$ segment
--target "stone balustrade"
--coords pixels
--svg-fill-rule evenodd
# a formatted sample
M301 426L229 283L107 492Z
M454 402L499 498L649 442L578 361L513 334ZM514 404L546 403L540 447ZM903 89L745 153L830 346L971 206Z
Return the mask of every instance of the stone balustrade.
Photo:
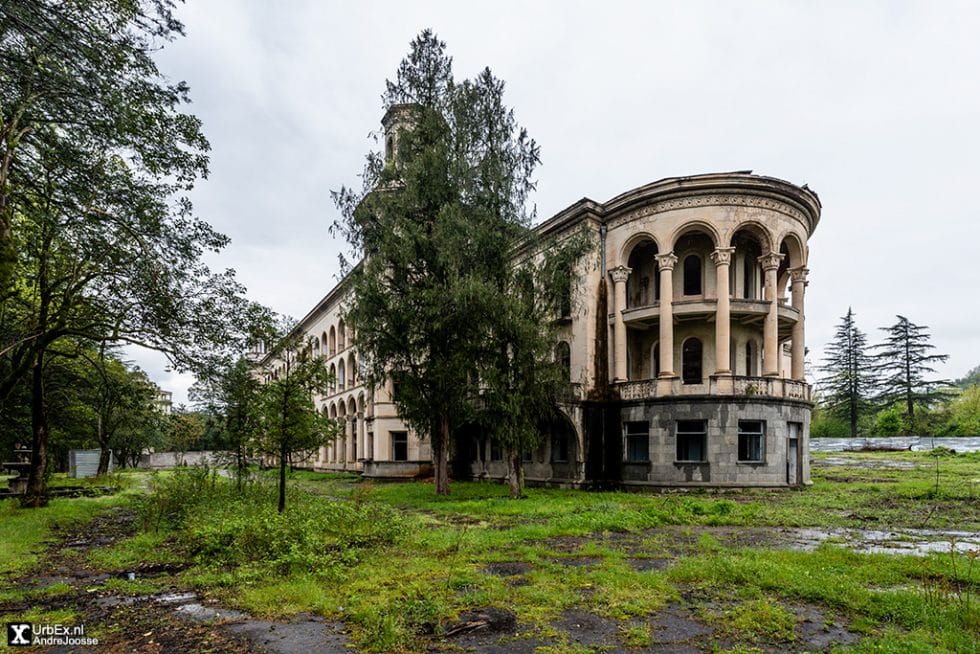
M807 383L784 378L745 376L711 376L704 384L682 384L679 379L667 380L648 379L615 383L614 387L618 390L623 400L640 400L658 397L699 395L750 397L754 396L811 401L811 388Z

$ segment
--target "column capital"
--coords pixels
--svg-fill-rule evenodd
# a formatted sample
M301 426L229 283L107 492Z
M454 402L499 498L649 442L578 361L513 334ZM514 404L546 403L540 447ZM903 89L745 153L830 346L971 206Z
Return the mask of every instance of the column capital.
M625 283L633 269L625 266L617 266L619 267L613 268L608 271L614 283Z
M661 270L673 270L679 258L671 252L668 253L655 255L657 260L658 265Z
M710 255L711 260L718 266L729 265L731 262L731 257L735 250L735 247L727 247L723 248L716 248Z
M770 252L759 257L758 259L764 271L777 270L779 267L784 255L776 252Z
M789 270L791 277L792 283L797 283L801 282L805 285L808 284L807 278L809 271L805 266L799 266L801 267L792 268Z

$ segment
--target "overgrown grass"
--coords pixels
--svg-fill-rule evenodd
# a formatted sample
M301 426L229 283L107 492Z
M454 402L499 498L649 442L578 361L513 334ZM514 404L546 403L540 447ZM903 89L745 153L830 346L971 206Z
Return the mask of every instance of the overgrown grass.
M43 544L52 537L52 531L66 529L88 521L107 508L124 504L129 500L125 493L91 498L54 498L45 507L25 509L20 507L19 501L15 498L0 501L0 558L0 577L26 573L36 564L43 552Z
M706 597L702 619L714 626L719 637L745 652L797 647L799 625L795 607L815 606L864 636L853 651L976 651L980 565L969 555L918 557L860 554L828 545L811 552L732 546L701 526L920 527L980 528L972 480L980 478L980 456L964 455L942 457L937 487L934 460L926 453L851 454L854 466L814 467L814 486L801 491L762 490L655 494L528 489L526 500L510 500L506 486L489 483L453 483L450 497L436 497L431 483L360 484L350 475L292 472L286 514L277 514L273 474L260 472L242 490L210 469L185 469L153 476L151 492L137 502L143 532L89 557L91 563L105 570L128 570L148 561L189 565L181 581L261 617L284 618L306 610L345 621L358 650L370 652L417 651L466 610L494 607L515 611L524 636L552 640L542 651L588 651L555 626L566 609L586 610L616 623L622 645L642 648L654 643L646 617L683 597ZM520 564L524 572L513 578L487 574L489 564ZM144 594L151 589L113 579L113 592ZM910 469L864 468L865 460L908 463ZM666 569L636 570L637 559L669 560Z

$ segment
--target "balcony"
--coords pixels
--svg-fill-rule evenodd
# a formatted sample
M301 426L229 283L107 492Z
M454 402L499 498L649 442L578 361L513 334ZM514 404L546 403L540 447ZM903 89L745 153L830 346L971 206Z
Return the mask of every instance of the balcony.
M808 383L789 379L768 377L732 376L712 376L703 384L682 384L680 379L650 379L615 383L613 387L618 390L623 400L639 400L663 397L705 396L760 397L811 401L811 389Z
M705 319L712 323L716 310L717 298L704 298L686 299L681 295L672 303L672 310L675 321L682 321L696 319ZM762 324L769 310L769 302L763 300L732 298L730 302L730 312L732 320L747 324ZM623 311L623 319L627 326L634 328L645 328L659 321L660 313L660 303L656 302L649 305L631 306ZM781 339L787 336L792 327L800 318L800 312L787 303L782 301L778 303L777 313ZM608 316L610 326L615 323L615 311Z

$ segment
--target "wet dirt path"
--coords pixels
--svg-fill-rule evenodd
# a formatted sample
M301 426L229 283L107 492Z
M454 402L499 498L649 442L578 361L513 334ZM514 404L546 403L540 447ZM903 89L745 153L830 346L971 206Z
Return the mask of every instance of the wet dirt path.
M88 647L54 647L30 650L53 652L130 653L200 652L219 654L231 653L298 652L313 654L347 654L351 652L342 624L329 622L318 616L300 615L287 624L254 619L247 614L217 606L182 586L174 575L182 566L164 565L142 565L121 573L103 570L91 564L88 554L136 534L136 518L131 508L115 507L100 514L88 524L54 534L55 539L31 574L13 580L12 588L38 592L30 597L0 604L0 619L5 622L18 621L18 616L39 612L73 611L76 617L73 623L84 625L86 634L99 639L99 645ZM151 580L163 590L151 595L136 595L114 592L104 585L114 577L130 581ZM56 595L47 596L39 592L52 586L60 589Z

